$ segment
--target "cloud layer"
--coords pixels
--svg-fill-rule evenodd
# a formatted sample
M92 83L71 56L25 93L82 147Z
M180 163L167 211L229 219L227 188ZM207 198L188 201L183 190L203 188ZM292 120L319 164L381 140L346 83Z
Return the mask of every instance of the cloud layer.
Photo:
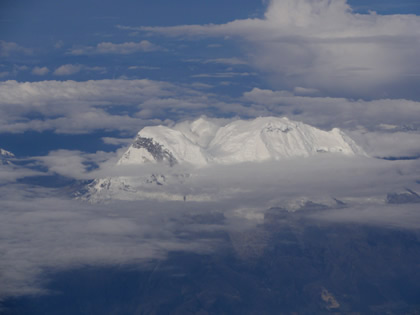
M0 132L18 133L30 130L39 131L52 130L57 133L78 134L101 130L128 132L132 136L146 125L159 124L194 118L204 114L212 117L235 117L252 118L260 116L285 116L324 129L330 129L337 127L352 131L351 135L357 139L367 152L380 156L396 156L419 155L420 149L415 144L420 126L420 103L403 99L381 99L369 101L319 96L317 89L295 88L293 92L254 88L238 98L223 98L193 84L189 86L143 79L139 80L94 80L82 82L70 81L54 81L24 82L10 81L0 82ZM397 146L386 140L388 134L395 134L387 138L397 140Z
M176 110L181 107L196 110L204 107L205 98L201 98L199 94L189 89L163 82L147 80L99 80L82 82L70 81L54 81L24 82L10 81L0 82L0 112L1 132L23 132L27 130L43 131L48 130L54 130L59 133L83 133L99 129L116 130L123 130L136 132L144 126L144 118L156 118L167 110ZM110 110L119 107L125 109L111 113ZM59 68L62 75L68 68ZM41 119L30 118L35 114ZM149 124L154 122L149 120Z
M190 194L207 194L213 197L207 202L159 201L114 202L109 204L93 205L67 198L58 190L19 184L0 185L2 208L0 212L0 251L2 255L0 262L0 300L6 297L42 293L45 286L44 270L60 271L83 266L101 266L134 265L148 269L149 262L164 259L173 251L184 251L202 254L217 250L222 241L226 244L226 235L243 231L250 231L259 224L263 223L265 210L271 207L283 207L293 210L299 209L308 200L330 205L333 209L307 212L307 218L332 222L345 222L416 230L420 221L420 213L416 205L384 205L385 194L408 186L418 191L418 186L412 181L419 177L418 161L400 161L394 162L370 159L306 159L254 165L240 165L232 167L212 167L193 174L189 183L175 186L160 186L156 188L173 193L188 189ZM103 164L100 169L92 172L87 171L84 164L87 160L99 162L110 158L102 153L88 155L73 151L58 151L38 160L43 161L50 171L78 178L91 175L111 175L115 170ZM345 201L345 206L337 206L332 197ZM239 246L248 246L245 239Z
M417 57L420 51L420 17L413 15L380 15L373 12L368 14L355 14L345 0L332 1L326 0L271 0L264 17L259 19L236 20L226 24L188 25L169 27L124 27L152 33L184 38L192 38L213 36L220 37L230 36L245 42L243 46L252 65L266 74L273 84L282 88L292 89L297 86L307 88L317 88L325 94L355 97L368 97L380 98L407 95L418 98L420 96L414 88L419 82L420 67L417 61Z

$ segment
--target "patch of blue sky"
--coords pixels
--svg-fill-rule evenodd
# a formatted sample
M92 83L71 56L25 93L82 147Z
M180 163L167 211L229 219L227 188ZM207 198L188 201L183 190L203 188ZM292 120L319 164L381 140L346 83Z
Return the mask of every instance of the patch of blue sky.
M63 149L68 150L79 150L84 152L93 153L99 151L103 151L108 152L115 151L118 145L106 143L101 139L104 137L121 137L120 132L109 132L101 130L102 131L93 132L86 134L72 135L62 134L58 134L51 131L38 132L32 131L16 134L4 133L0 133L0 139L1 147L15 153L16 157L23 158L33 156L38 156L47 155L50 151ZM134 135L125 135L129 137Z
M374 11L380 14L413 14L420 15L420 5L419 1L415 0L406 0L402 1L392 0L368 0L370 1L362 0L349 0L348 2L352 8L356 12L363 13L367 13L370 11Z

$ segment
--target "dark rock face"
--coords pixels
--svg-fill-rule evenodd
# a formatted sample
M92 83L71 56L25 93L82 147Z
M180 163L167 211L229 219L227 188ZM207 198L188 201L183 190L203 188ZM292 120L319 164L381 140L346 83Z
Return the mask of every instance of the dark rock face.
M275 132L280 133L280 132L284 133L288 133L288 132L292 131L292 128L288 127L280 128L272 127L274 126L270 125L266 127L265 130L266 131L270 133Z
M133 143L133 147L138 149L143 148L147 150L154 158L157 162L164 162L164 161L168 162L170 166L176 165L177 161L176 159L173 155L169 150L165 149L162 145L155 141L151 138L137 137Z

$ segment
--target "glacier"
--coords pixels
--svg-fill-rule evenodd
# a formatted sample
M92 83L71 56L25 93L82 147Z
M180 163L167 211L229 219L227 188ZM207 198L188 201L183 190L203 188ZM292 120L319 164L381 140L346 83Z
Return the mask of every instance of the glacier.
M81 198L94 202L116 199L125 200L147 199L186 200L185 193L176 190L170 193L159 187L171 184L185 184L191 175L187 172L167 172L176 166L185 166L198 171L203 168L219 165L227 166L243 163L256 163L270 161L278 161L326 155L359 156L366 156L365 152L354 141L338 128L327 131L284 117L261 117L251 120L240 120L228 121L201 117L193 121L186 121L170 126L154 126L146 127L140 130L133 142L116 164L121 167L154 167L154 173L148 176L136 175L135 171L129 176L120 176L97 179L88 186L87 193ZM211 200L213 196L209 195L190 195L188 200Z

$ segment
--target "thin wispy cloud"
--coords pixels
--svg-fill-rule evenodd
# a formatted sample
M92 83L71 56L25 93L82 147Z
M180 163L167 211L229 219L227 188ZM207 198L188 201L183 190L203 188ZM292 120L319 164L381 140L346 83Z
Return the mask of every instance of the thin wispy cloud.
M37 66L32 69L32 74L40 76L43 76L49 73L51 71L47 68L49 67L41 67Z
M143 40L139 42L127 42L119 44L114 43L110 42L102 42L94 46L90 46L75 48L71 49L68 53L72 55L84 55L107 54L114 54L127 55L142 52L151 52L155 51L162 50L162 48L158 46L147 40Z
M58 76L69 76L80 73L81 72L91 72L106 73L107 71L105 67L92 67L84 65L78 64L66 64L58 67L54 70L53 75Z
M2 40L0 40L0 57L8 57L12 55L13 54L24 54L28 55L32 53L32 49L26 48L14 42L9 42Z

